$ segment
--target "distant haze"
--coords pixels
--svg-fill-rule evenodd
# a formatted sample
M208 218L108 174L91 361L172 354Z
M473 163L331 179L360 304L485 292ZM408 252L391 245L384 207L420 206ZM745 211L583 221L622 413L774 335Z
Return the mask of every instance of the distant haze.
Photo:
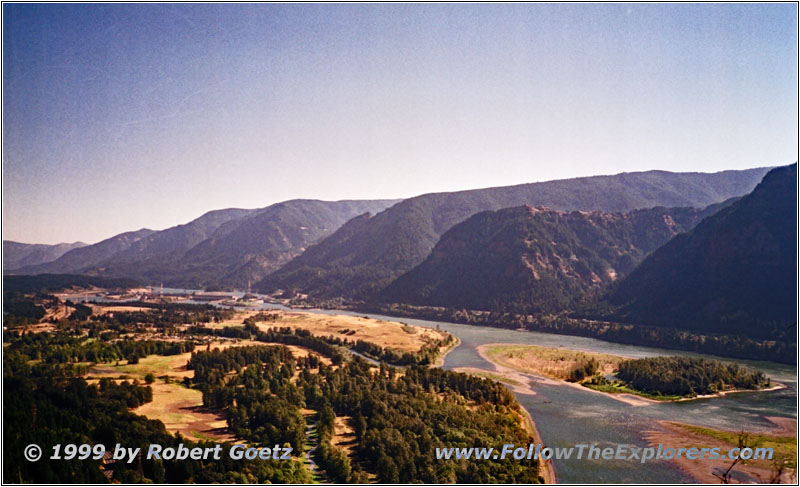
M651 169L709 172L793 163L797 158L797 5L789 4L620 4L339 4L84 4L3 4L3 239L34 243L91 242L141 227L160 229L189 221L212 209L262 207L296 197L328 200L398 198L427 193Z

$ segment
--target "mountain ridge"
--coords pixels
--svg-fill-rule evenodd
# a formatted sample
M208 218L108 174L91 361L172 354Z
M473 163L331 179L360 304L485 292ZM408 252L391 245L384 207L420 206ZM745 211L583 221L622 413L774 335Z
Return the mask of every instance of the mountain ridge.
M10 270L50 262L57 259L70 250L87 246L88 244L79 241L71 243L64 242L56 244L30 244L18 242L10 240L3 240L3 268Z
M247 285L249 279L260 279L264 273L301 252L308 244L333 231L348 219L366 210L378 211L397 201L393 200L342 200L334 202L306 199L282 202L258 209L235 209L212 210L189 222L159 231L145 230L120 234L92 245L68 252L52 262L20 268L7 273L17 274L68 273L110 277L127 277L153 283L163 282L174 287L236 286L241 288Z
M713 205L704 209L659 207L620 213L592 211L560 211L540 206L534 207L528 205L478 213L445 232L428 257L420 264L394 281L379 294L380 300L414 305L524 313L556 313L573 309L583 298L631 271L646 255L676 235L694 227L699 221L728 204L731 200L721 205Z
M750 192L766 172L766 167L740 171L724 171L716 173L674 173L666 171L626 173L610 176L596 176L448 193L431 193L404 200L372 217L346 240L321 240L314 252L305 252L259 282L257 288L266 293L288 289L322 299L335 297L354 298L373 297L395 279L423 261L446 230L477 212L527 204L544 206L561 210L595 210L611 212L629 211L637 208L695 206L702 207ZM337 255L335 262L328 259L327 255Z

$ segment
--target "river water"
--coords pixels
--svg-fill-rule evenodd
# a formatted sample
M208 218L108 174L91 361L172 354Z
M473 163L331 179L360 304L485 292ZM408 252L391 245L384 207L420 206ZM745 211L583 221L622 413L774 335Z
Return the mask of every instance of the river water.
M602 448L625 444L640 447L648 446L643 433L658 428L655 420L670 420L721 429L754 431L767 430L776 427L766 416L797 418L797 366L716 357L679 351L613 343L590 338L474 326L337 310L301 310L324 314L342 314L363 316L446 330L460 339L462 343L446 356L443 368L473 367L494 370L493 365L482 358L477 351L477 346L493 343L527 344L613 354L635 358L672 355L707 357L761 370L774 381L787 385L786 389L751 393L735 393L722 397L680 402L653 403L643 406L633 406L597 393L568 386L542 382L532 375L526 375L536 395L517 394L518 401L530 413L545 445L551 447L571 447L577 444L593 443ZM552 459L558 483L679 483L692 482L691 478L667 460L650 460L644 466L635 461L619 460L564 460ZM289 309L282 306L265 303L258 307L265 309Z

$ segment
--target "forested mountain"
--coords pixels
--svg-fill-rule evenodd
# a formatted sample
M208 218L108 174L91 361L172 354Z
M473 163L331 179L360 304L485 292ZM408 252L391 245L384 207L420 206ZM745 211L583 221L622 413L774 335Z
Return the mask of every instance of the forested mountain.
M62 243L52 245L42 244L26 244L7 240L3 240L3 265L4 269L9 270L50 262L57 259L70 250L86 246L84 242Z
M110 256L83 265L75 270L88 274L107 276L124 276L154 282L179 270L174 264L187 251L207 238L222 225L250 214L256 210L226 209L209 212L186 224L175 226L162 231L158 231L133 242L128 246Z
M5 270L13 274L74 273L112 277L125 277L177 287L244 287L251 283L259 290L287 289L308 293L313 297L373 298L392 281L422 263L446 230L478 212L528 204L565 211L584 210L619 212L640 208L689 206L701 207L749 192L768 169L741 170L710 174L654 171L582 178L486 189L424 195L399 202L392 200L323 202L314 200L292 200L256 210L229 209L210 212L191 222L161 231L143 230L121 234L93 245L71 250L51 262ZM336 230L356 216L346 227Z
M180 225L156 232L134 243L129 247L115 256L115 263L133 262L150 259L159 256L172 256L177 252L186 251L208 238L221 226L229 222L244 218L258 210L234 209L211 211L184 225Z
M581 178L459 192L428 194L405 200L373 217L361 217L346 232L337 232L268 277L258 286L261 291L269 292L279 289L302 292L314 297L335 297L367 298L374 296L394 280L423 261L444 232L477 212L523 205L544 206L562 211L589 210L620 212L641 208L690 206L702 207L750 192L768 169L761 168L742 171L728 171L712 174L653 171Z
M572 309L586 295L628 273L650 252L674 236L691 228L707 215L719 209L718 204L706 210L691 208L657 208L621 213L587 212L579 211L565 212L539 207L524 206L478 213L447 231L424 262L396 280L381 293L380 298L385 301L418 305L528 313L551 313Z
M378 212L393 204L397 200L350 200L331 202L312 200L292 200L270 206L242 219L230 222L185 254L179 262L188 284L193 282L202 285L217 284L242 288L250 281L254 284L266 275L302 252L310 245L330 234L351 218L365 212Z
M142 229L135 231L122 233L92 245L70 250L54 261L33 266L27 266L14 270L13 274L71 273L76 273L111 258L116 254L127 249L135 242L151 235L155 231L148 229Z
M148 283L163 282L168 286L187 287L217 286L222 285L243 287L251 280L255 281L303 251L305 247L332 232L350 218L366 211L379 211L394 203L394 200L374 200L327 202L312 200L291 200L255 210L231 209L212 211L186 224L155 232L148 230L118 235L102 242L67 253L53 262L17 269L16 274L55 273L79 273L92 275L134 278Z
M737 334L758 338L773 338L794 337L797 305L796 268L797 243L796 239L797 179L797 164L774 169L767 174L753 192L698 224L692 231L675 237L648 257L607 296L608 303L617 308L610 317L623 322L690 329L704 332Z
M175 226L162 231L143 230L138 233L124 233L74 252L68 253L58 260L33 267L20 268L17 273L87 273L102 275L113 275L129 277L145 277L149 270L167 267L189 249L206 239L224 223L243 217L257 210L226 209L209 212L186 224Z

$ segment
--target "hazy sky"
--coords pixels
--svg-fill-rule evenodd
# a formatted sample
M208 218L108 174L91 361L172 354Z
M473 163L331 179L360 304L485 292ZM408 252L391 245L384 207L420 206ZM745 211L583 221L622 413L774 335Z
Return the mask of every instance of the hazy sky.
M111 5L3 4L3 238L27 242L94 241L141 227L160 229L188 221L209 210L230 207L256 208L292 198L341 199L398 198L429 192L457 190L635 170L713 171L792 163L797 159L797 6L792 4L627 4L385 5L167 4Z

